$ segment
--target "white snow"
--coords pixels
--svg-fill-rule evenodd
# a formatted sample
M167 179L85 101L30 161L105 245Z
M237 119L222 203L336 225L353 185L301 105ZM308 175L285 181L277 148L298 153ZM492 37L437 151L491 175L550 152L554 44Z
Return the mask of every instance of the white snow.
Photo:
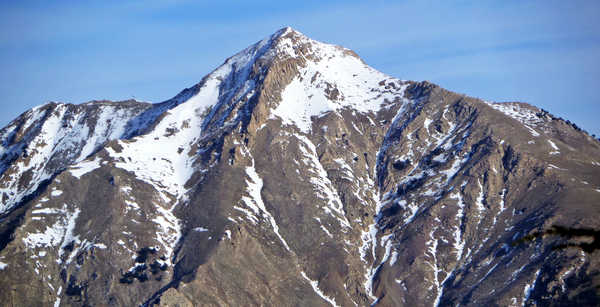
M132 201L126 200L124 200L125 203L128 209L141 210L141 209L138 204Z
M241 200L253 211L250 214L256 218L256 216L263 216L271 225L273 231L280 240L286 249L291 252L291 250L286 242L279 232L279 228L277 222L271 214L266 208L261 195L261 191L263 187L263 182L259 175L258 175L254 166L254 159L252 159L252 165L246 168L246 174L249 180L246 180L248 196L243 196ZM236 207L238 210L243 208Z
M500 200L500 212L503 212L505 209L505 202L506 192L506 188L505 188L501 191Z
M389 263L390 266L392 266L397 262L398 258L398 252L395 250L393 250L391 256Z
M67 206L65 204L62 209L58 209L52 214L56 214L56 222L42 231L38 232L31 231L23 240L23 242L29 249L38 248L54 247L59 246L63 247L69 244L73 241L78 241L78 237L74 233L75 223L80 212L79 208L72 211L67 210ZM60 253L62 254L63 250L61 248Z
M534 129L539 125L543 124L544 121L540 118L536 116L536 114L533 110L524 107L516 103L495 103L485 102L493 108L513 118L522 123L525 128L529 130L530 134L535 138L541 135Z
M97 243L92 245L95 247L101 249L107 249L107 246L104 244L101 243Z
M548 167L551 168L557 169L560 170L566 170L568 169L564 169L559 167L552 164L548 164Z
M458 157L456 157L449 169L439 171L439 173L441 173L445 175L448 183L456 174L457 174L463 165L463 164L467 162L469 158L467 157L462 158Z
M460 193L457 193L450 196L450 198L457 200L457 207L458 207L456 215L456 219L458 222L454 230L453 235L454 240L453 245L457 254L457 259L461 258L464 250L465 244L465 240L463 236L462 225L462 219L464 216L464 212L465 204Z
M408 224L412 222L416 216L419 210L419 206L413 202L409 203L408 203L404 200L400 200L396 203L404 209L407 210L404 216L403 215L404 219L403 226Z
M222 66L206 77L205 82L199 86L199 92L179 95L169 102L175 106L166 112L151 132L126 141L119 140L115 147L106 147L106 151L113 159L115 166L135 174L136 178L153 186L157 192L158 199L154 204L158 214L151 220L159 226L156 237L164 249L165 256L170 263L174 248L181 236L181 222L173 213L174 209L185 200L186 189L185 184L195 171L193 164L197 155L190 154L192 147L202 135L202 130L203 121L209 116L208 109L219 102L220 86L226 73L232 70L231 63ZM138 205L132 201L125 201L129 208L139 209ZM131 187L121 188L126 194L131 191Z
M72 214L67 215L66 224L64 228L64 235L63 235L61 247L59 251L59 256L63 254L65 247L73 242L78 243L79 241L78 235L75 235L74 231L76 224L76 220L80 212L81 212L79 208L76 208Z
M536 283L538 278L541 271L539 268L535 273L534 278L531 283L526 284L523 291L523 298L522 305L525 306L527 300L529 299L532 292L535 288Z
M429 127L432 122L432 120L428 118L427 118L424 120L424 124L423 124L426 131L429 131Z
M197 227L193 228L194 231L201 232L206 232L210 231L206 228L202 227Z
M359 250L361 259L364 263L368 265L366 257L367 253L369 247L371 247L371 256L374 262L376 258L376 250L377 234L378 230L377 225L375 222L369 225L368 231L363 231L361 235L361 239L363 242ZM365 274L365 281L364 286L368 296L374 302L376 302L378 298L373 294L373 280L376 272L376 268L371 265L366 267ZM376 267L378 268L381 264Z
M481 218L483 217L482 212L485 211L485 206L483 205L484 197L485 199L484 189L479 179L477 181L480 191L477 197L476 202L476 206L479 212Z
M362 131L357 127L354 121L351 122L351 123L353 127L360 135L364 135Z
M321 225L320 224L320 228L331 238L333 238L332 234L329 231L325 226Z
M316 293L322 298L326 301L333 306L337 307L338 306L334 298L332 298L323 293L318 286L318 281L311 280L306 274L303 270L301 273L302 277L308 281L312 287L315 293Z
M361 113L376 112L381 109L385 100L392 101L397 97L402 98L404 90L407 85L401 81L390 77L371 68L355 56L348 54L348 50L335 46L311 40L300 34L300 42L292 43L289 38L283 38L278 45L285 46L300 43L307 43L311 45L311 52L313 60L301 54L297 49L289 48L283 48L290 58L303 57L306 61L306 65L300 69L299 73L283 91L280 104L273 110L272 115L280 118L284 125L295 125L301 132L308 133L312 130L311 117L318 116L331 111L336 112L344 108L351 108ZM379 83L384 80L388 83L394 83L396 90L387 89L385 91ZM332 91L338 91L337 99L327 98ZM371 89L380 89L375 92Z
M246 49L230 58L206 77L197 92L183 93L175 97L171 102L175 106L168 110L150 133L135 138L126 142L119 140L118 144L123 148L120 152L111 148L107 148L111 156L117 161L116 166L135 173L136 177L152 185L159 190L170 194L178 200L186 191L185 184L194 172L193 164L195 155L189 155L193 145L202 137L206 122L212 118L221 105L231 102L227 99L242 101L254 92L254 81L247 77L250 72L252 61L261 56L262 48L269 44L270 38L262 41ZM228 82L226 94L221 91L224 82Z
M310 167L309 170L312 174L310 181L315 187L319 197L327 201L327 206L324 208L325 212L331 215L338 220L343 227L350 228L350 224L345 215L343 205L337 191L330 180L326 171L320 162L317 155L316 148L312 142L306 136L295 134L296 137L299 141L299 148L304 157L303 162Z
M173 205L170 209L163 208L162 206L155 204L155 208L157 209L157 215L151 220L157 224L159 228L156 232L156 238L165 250L164 254L167 259L167 264L171 264L171 257L173 254L174 248L181 237L181 222L173 213L174 208L177 204Z
M0 195L4 193L11 196L6 203L0 204L0 212L4 212L20 201L24 197L37 189L40 183L52 177L56 169L56 163L49 163L53 157L60 153L67 162L75 164L86 158L109 140L121 138L125 132L129 121L145 109L141 108L130 108L101 103L92 108L85 106L76 113L70 105L58 104L52 108L54 109L37 107L29 111L28 118L23 129L29 131L25 137L24 142L28 142L27 159L19 159L9 167L14 171L11 175L2 176L5 180L0 186ZM19 142L9 147L0 146L0 155L7 153L20 154L25 144ZM20 178L27 173L31 174L30 183L24 188L19 185ZM95 127L87 127L88 118L94 118ZM2 140L9 135L1 135ZM9 128L8 134L12 133Z
M62 213L63 211L62 209L52 208L42 208L44 209L40 209L32 210L31 213L34 214L55 214Z
M59 190L54 190L51 192L51 196L56 197L62 195L63 191Z
M3 270L9 265L0 261L0 270Z
M88 161L83 161L75 165L69 170L71 174L72 175L77 178L80 179L81 176L98 168L101 166L100 163L101 162L100 158L96 157L94 160Z
M335 162L340 165L340 170L342 170L344 176L342 178L352 181L356 178L355 177L352 168L347 164L345 160L341 158L336 158L338 159L334 159L334 163Z
M132 143L118 142L123 148L121 152L117 152L108 146L107 149L108 153L117 161L121 158L126 162L117 162L115 165L120 168L134 173L138 179L142 180L152 185L159 191L166 192L176 197L183 195L186 192L184 186L193 171L192 165L193 161L187 154L187 150L177 154L178 147L189 149L189 139L182 135L181 138L175 137L164 137L158 141L154 140L153 137L143 137ZM193 130L188 128L183 131Z
M170 108L163 115L150 132L127 141L117 141L118 146L105 148L114 160L116 166L132 173L139 179L154 186L168 208L163 212L164 218L157 217L155 221L163 227L163 235L180 233L180 231L173 228L177 223L171 212L184 198L187 191L185 185L195 171L207 171L195 169L194 165L196 154L194 145L212 128L207 124L212 120L216 120L218 126L232 125L241 120L239 114L233 106L243 107L255 92L255 81L249 77L256 61L269 60L275 56L276 49L284 47L272 45L274 41L283 31L265 39L228 58L224 63L204 78L203 82L193 88L183 92L168 102ZM225 109L237 115L226 122L227 117L217 113ZM250 210L235 205L235 209L248 214L249 218L254 219ZM161 239L164 243L175 244L174 237L167 236Z
M548 139L547 141L551 146L551 147L555 150L548 153L551 155L553 155L560 154L560 150L559 149L553 141Z
M443 292L443 282L440 283L439 278L439 273L443 272L442 269L438 263L437 252L438 244L438 240L434 238L434 234L438 227L434 227L429 234L430 240L427 241L426 244L429 255L432 259L431 261L425 259L425 263L429 265L433 272L433 280L429 280L433 285L436 289L436 297L433 306L438 306ZM448 273L446 277L450 276Z
M565 292L567 290L566 283L566 278L573 272L573 268L571 268L563 272L559 277L560 282L561 280L561 286L562 292Z

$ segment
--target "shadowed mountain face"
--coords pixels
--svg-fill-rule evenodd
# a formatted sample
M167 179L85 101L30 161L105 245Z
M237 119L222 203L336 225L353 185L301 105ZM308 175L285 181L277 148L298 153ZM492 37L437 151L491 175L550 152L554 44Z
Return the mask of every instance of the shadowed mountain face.
M7 306L158 305L173 306L222 305L325 306L537 305L598 304L600 284L598 246L600 202L600 142L564 121L525 103L491 103L451 92L430 83L399 80L370 68L351 50L314 41L287 27L235 55L192 87L161 104L96 101L80 105L50 104L29 110L0 131L0 302Z

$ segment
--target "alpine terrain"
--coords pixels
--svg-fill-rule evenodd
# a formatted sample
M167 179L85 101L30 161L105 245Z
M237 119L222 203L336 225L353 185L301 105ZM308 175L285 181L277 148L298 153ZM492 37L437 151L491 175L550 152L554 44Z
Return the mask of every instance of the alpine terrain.
M0 303L4 306L364 306L492 306L598 305L600 301L600 142L572 124L526 103L492 103L452 92L430 83L399 80L370 68L351 50L313 40L287 27L231 57L197 84L162 103L94 101L78 105L50 103L27 111L0 130Z

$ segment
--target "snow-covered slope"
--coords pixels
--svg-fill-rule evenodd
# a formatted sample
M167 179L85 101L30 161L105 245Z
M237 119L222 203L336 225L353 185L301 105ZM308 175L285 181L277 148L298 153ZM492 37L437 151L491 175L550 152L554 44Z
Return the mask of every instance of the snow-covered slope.
M130 130L135 130L141 128L128 126L130 122L144 111L150 108L149 104L128 101L121 103L96 102L77 106L65 104L57 104L53 103L37 107L25 113L0 131L0 214L5 212L17 204L27 196L35 192L41 184L72 164L80 162L100 148L108 141L120 138L128 134Z
M272 115L281 118L284 124L292 124L297 126L303 133L311 133L311 118L327 112L339 110L345 108L364 113L376 112L399 96L408 85L407 83L388 76L371 68L367 65L351 51L341 47L314 41L296 32L292 35L286 36L287 32L291 34L293 30L287 28L277 46L280 56L304 60L303 64L298 73L285 88L281 95L281 103L273 110ZM293 47L307 45L308 51ZM387 86L383 87L380 83L388 80Z

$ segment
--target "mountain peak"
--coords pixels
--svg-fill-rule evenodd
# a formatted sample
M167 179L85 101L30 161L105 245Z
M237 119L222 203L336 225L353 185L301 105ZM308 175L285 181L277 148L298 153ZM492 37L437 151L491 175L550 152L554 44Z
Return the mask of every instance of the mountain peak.
M226 60L225 64L229 63L232 64L236 63L237 66L248 64L248 61L258 60L267 61L292 58L300 58L311 61L319 61L324 58L330 58L336 56L351 56L361 60L356 53L349 49L343 47L322 42L313 39L309 37L297 30L288 26L280 29L276 31L272 34L244 49Z
M265 113L281 119L284 124L294 125L304 132L311 131L311 117L326 112L339 110L348 107L361 112L378 111L383 104L402 100L405 82L388 76L368 66L352 51L342 47L313 40L291 27L285 27L230 57L220 66L208 75L190 91L184 91L174 99L178 105L183 102L195 104L197 109L213 108L207 121L227 118L224 112L230 114L236 107L240 107L253 97L259 101ZM386 79L396 83L393 89L385 89L381 82ZM374 93L365 97L363 92ZM207 126L218 127L218 124Z
M291 33L298 35L303 35L301 32L289 26L287 26L285 27L280 29L276 31L273 35L276 36L284 36Z

